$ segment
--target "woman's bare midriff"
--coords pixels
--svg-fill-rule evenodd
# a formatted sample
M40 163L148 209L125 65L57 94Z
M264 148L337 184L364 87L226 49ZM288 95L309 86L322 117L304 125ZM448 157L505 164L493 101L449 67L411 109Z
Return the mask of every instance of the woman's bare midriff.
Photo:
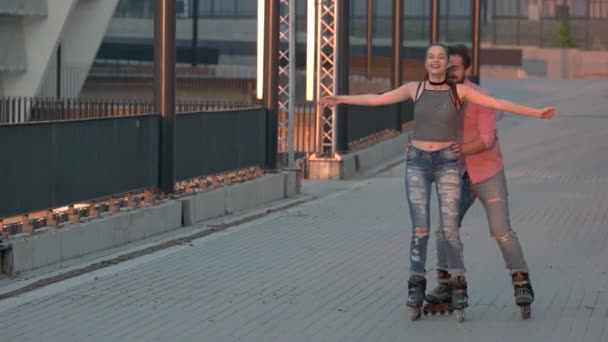
M434 142L415 140L411 140L411 144L417 148L424 151L431 152L440 150L450 146L454 144L456 142Z

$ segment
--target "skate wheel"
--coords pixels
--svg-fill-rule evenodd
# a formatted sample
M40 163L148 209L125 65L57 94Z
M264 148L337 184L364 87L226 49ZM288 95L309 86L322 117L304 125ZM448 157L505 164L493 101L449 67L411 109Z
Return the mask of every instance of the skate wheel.
M412 307L410 310L410 317L411 321L415 321L421 318L421 308L417 307Z
M465 321L465 311L463 309L460 309L456 310L456 315L457 321L461 323Z
M530 318L531 314L531 306L529 305L524 305L526 306L521 306L520 308L522 319L526 320Z

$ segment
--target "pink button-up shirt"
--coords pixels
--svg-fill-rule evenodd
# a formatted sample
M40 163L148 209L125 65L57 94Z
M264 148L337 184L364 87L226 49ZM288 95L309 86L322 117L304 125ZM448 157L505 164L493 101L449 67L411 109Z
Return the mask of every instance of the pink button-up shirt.
M468 174L473 184L486 180L499 173L504 167L496 130L496 115L495 110L474 104L470 103L465 103L464 108L464 123L463 142L467 143L472 141L478 137L488 146L487 150L477 154L469 155L465 155L465 163ZM484 94L489 94L488 91L469 81L465 81L465 84Z

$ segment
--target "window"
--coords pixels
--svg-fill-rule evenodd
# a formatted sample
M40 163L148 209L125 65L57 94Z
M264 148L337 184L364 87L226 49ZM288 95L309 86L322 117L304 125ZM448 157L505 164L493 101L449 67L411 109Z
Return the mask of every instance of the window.
M589 12L589 17L596 19L608 19L608 0L590 0L589 7L590 5Z

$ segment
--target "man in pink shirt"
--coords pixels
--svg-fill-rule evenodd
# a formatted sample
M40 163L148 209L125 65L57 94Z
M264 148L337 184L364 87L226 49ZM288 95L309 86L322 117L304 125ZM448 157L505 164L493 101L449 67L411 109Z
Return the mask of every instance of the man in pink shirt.
M464 116L464 128L462 140L462 145L458 147L465 157L466 171L464 175L461 204L460 222L477 197L484 207L488 220L491 235L496 240L501 251L507 268L510 273L515 291L515 303L522 308L522 316L527 319L530 314L530 306L534 298L534 293L530 283L528 268L517 235L511 230L508 207L508 193L501 152L496 131L496 114L494 110L468 103L463 106ZM425 297L430 304L444 303L450 300L447 267L443 237L438 236L437 241L438 264L437 268L439 285ZM481 88L465 79L466 73L470 66L470 59L467 46L460 45L449 49L451 74L456 80L487 94L487 90Z

